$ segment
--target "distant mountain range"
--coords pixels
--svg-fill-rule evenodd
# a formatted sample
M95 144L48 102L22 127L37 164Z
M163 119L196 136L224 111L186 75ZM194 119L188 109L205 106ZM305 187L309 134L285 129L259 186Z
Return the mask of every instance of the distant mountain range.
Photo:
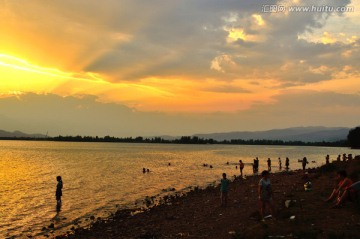
M10 132L2 130L0 130L0 137L5 138L44 138L48 137L46 135L38 134L28 134L18 131Z
M251 132L247 131L235 132L219 133L203 134L199 134L193 135L200 138L209 139L213 139L219 141L235 139L250 140L250 139L257 140L263 140L261 139L270 140L297 141L308 142L320 142L324 141L329 142L333 142L342 140L346 140L349 132L350 128L340 127L296 127L292 128L280 129L276 129L265 131L259 131Z

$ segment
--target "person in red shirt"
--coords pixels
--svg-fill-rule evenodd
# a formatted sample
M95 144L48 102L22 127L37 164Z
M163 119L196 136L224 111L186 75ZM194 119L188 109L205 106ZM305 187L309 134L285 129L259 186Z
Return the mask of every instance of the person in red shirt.
M349 199L350 200L351 200L355 199L358 195L360 191L360 181L357 181L347 188L341 196L337 201L337 202L333 207L333 208L337 208L338 207L345 201Z
M337 204L340 200L340 199L346 191L352 184L353 183L352 180L347 177L347 174L345 170L339 170L337 173L337 174L336 178L338 182L332 192L328 199L327 198L326 202L329 202L335 198L337 199Z

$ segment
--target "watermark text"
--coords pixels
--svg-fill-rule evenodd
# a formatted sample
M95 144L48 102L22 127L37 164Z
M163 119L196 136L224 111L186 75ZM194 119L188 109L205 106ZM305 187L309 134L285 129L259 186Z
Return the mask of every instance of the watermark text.
M320 12L326 12L330 13L335 12L335 13L348 12L354 12L355 10L353 6L333 6L323 5L319 6L315 5L307 6L292 6L278 5L274 4L272 5L268 4L270 5L262 5L262 7L261 11L265 13L273 13L298 12L310 12L308 13L315 12L313 13Z

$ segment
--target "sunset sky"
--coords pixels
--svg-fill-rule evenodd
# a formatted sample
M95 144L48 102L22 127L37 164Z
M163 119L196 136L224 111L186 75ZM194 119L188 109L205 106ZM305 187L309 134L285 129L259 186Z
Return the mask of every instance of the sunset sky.
M20 130L27 133L48 133L52 136L61 135L135 136L180 135L234 131L251 131L302 126L337 126L354 127L360 124L360 0L288 0L282 1L262 0L91 0L0 0L0 129L9 131ZM336 12L324 11L302 12L289 12L291 6L320 6L349 7L350 11ZM280 11L268 11L270 5L286 7Z

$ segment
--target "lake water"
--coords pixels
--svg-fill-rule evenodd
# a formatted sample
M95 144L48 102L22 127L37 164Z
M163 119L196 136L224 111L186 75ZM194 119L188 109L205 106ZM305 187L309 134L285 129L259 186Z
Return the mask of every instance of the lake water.
M74 221L80 221L84 224L89 223L89 216L102 217L108 216L118 208L132 208L140 206L143 199L147 196L162 196L169 193L168 189L175 188L177 192L186 191L191 186L205 187L210 184L218 184L223 171L230 177L239 174L239 170L235 168L241 158L246 163L244 171L246 175L252 175L252 168L250 164L256 156L260 158L260 171L267 168L266 159L271 157L274 171L278 170L278 156L284 161L285 157L290 157L290 169L297 169L302 166L297 160L306 156L310 163L310 167L321 166L325 161L325 155L329 154L331 160L335 160L337 155L343 153L356 155L360 152L346 148L279 146L200 145L147 144L57 142L16 141L0 141L0 238L24 238L30 235L37 237L49 233L40 231L44 227L48 227L51 223L55 223L55 233L67 231ZM56 180L56 175L61 175L64 183L63 194L63 203L61 212L57 214L55 208L56 202L55 198ZM142 168L150 168L150 173L143 174ZM203 164L213 165L213 168L203 166Z

